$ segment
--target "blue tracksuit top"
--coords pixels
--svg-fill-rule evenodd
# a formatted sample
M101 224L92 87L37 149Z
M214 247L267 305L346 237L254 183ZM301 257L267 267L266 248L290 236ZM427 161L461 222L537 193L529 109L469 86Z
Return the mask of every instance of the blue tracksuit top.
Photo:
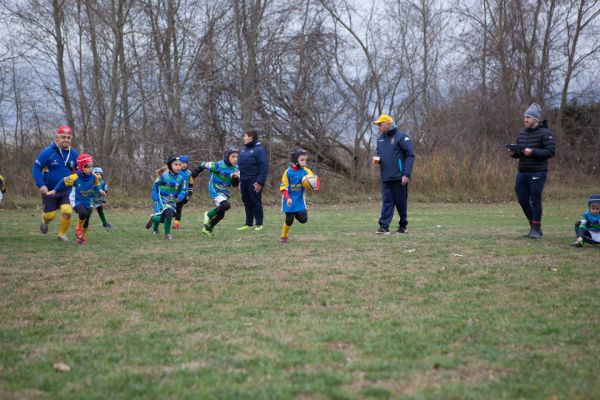
M266 150L258 140L254 140L245 145L239 155L238 164L240 172L240 181L246 182L250 181L259 183L260 185L264 186L267 178L269 164L268 163L268 156Z
M33 178L37 187L47 186L49 190L53 190L62 179L71 175L75 171L78 152L73 148L67 150L63 150L54 142L40 153L33 164L32 171Z
M412 142L407 134L398 130L395 125L393 128L379 136L377 142L376 154L380 156L380 172L382 181L392 181L401 180L403 175L410 178L412 171L415 156L413 151Z

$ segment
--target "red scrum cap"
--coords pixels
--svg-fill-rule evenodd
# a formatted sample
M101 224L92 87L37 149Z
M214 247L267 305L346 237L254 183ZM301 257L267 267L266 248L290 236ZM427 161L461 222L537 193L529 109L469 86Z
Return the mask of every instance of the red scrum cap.
M67 134L72 135L73 135L71 127L70 127L66 125L63 125L58 128L57 135Z
M93 162L93 157L86 153L84 153L79 155L76 161L78 170L82 172L83 172L83 170L84 166L89 164Z

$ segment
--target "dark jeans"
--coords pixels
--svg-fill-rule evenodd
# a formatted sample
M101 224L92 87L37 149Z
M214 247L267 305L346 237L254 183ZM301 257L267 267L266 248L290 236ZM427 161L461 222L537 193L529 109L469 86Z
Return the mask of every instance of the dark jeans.
M257 226L262 225L264 216L262 200L262 190L258 192L254 192L254 186L255 180L240 181L240 187L243 204L244 202L246 220L245 224L249 226L253 226L255 221Z
M525 215L530 222L534 221L541 222L542 216L542 196L547 176L547 172L518 172L516 176L515 190L518 201Z
M400 181L388 181L386 182L382 182L382 204L381 213L379 221L379 225L383 228L388 229L394 214L394 206L400 215L399 227L406 227L408 223L407 218L407 209L408 185L402 185Z

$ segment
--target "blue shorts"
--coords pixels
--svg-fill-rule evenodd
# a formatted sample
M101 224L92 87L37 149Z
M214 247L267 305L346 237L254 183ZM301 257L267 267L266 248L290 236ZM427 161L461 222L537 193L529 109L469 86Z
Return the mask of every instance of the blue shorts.
M70 199L69 197L71 192L71 188L70 188L57 192L53 195L42 195L43 206L43 210L45 213L55 211L60 209L61 205L65 204L70 205Z

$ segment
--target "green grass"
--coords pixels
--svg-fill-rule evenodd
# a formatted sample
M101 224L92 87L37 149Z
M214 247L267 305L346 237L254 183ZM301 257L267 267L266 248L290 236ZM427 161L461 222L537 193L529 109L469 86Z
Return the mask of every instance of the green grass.
M39 234L39 211L0 209L0 398L121 399L139 398L218 399L296 398L301 399L403 398L412 399L584 399L600 397L600 248L572 249L573 227L582 206L578 201L545 202L544 239L535 242L521 237L527 229L517 204L411 204L408 236L375 236L379 206L376 202L347 206L311 207L307 225L294 224L288 246L277 243L283 217L276 208L267 208L265 231L239 233L235 230L244 220L238 203L215 230L216 239L200 237L201 208L187 208L176 242L166 242L144 229L146 211L107 208L107 215L116 228L106 232L93 214L88 246L56 242L57 220L46 237ZM70 365L70 372L59 372L52 367L57 361Z

